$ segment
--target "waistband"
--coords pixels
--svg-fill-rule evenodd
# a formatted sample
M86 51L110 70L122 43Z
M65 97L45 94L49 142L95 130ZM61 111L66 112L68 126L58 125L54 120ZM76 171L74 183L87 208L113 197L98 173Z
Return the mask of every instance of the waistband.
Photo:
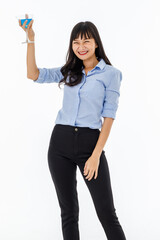
M99 132L100 134L100 130L98 129L93 129L88 127L84 127L74 126L61 124L57 124L53 127L56 129L60 129L65 131L76 132L94 132L92 133Z

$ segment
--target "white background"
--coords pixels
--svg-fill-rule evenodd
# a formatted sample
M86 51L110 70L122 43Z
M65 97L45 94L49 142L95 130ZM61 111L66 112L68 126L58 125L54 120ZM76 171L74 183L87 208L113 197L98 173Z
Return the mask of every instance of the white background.
M113 194L117 215L128 240L160 240L159 219L160 210L159 177L160 156L159 152L160 132L160 113L159 109L160 97L159 93L160 89L159 59L160 53L160 18L158 1L149 0L119 1L95 1L91 0L67 1L15 1L4 1L0 11L1 36L0 41L0 64L1 68L0 77L0 150L0 240L62 240L60 212L57 198L50 174L47 162L47 151L51 133L57 113L62 104L63 90L58 89L58 84L38 84L27 78L26 57L27 45L21 43L25 38L25 33L19 26L15 16L22 13L34 13L33 29L35 33L35 40L36 62L38 67L58 67L64 64L69 44L70 33L75 24L81 21L92 21L98 29L107 56L113 65L122 71L123 75L119 105L116 118L105 146L105 150L110 170ZM81 240L105 240L106 236L96 214L90 194L77 167L78 191L80 209L79 224Z

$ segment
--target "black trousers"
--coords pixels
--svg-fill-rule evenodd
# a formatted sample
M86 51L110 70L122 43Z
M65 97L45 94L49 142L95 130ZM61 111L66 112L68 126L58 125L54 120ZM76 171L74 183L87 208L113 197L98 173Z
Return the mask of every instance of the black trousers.
M102 152L98 169L98 175L96 179L94 179L94 175L90 181L84 177L83 172L85 163L92 154L100 133L100 129L93 129L86 127L76 127L68 125L56 124L53 129L50 140L48 152L48 165L55 188L61 212L62 231L64 240L79 240L80 238L78 223L79 219L79 207L77 189L76 170L78 166L92 197L96 212L104 230L108 240L126 240L123 230L119 222L114 205L108 165L104 149Z

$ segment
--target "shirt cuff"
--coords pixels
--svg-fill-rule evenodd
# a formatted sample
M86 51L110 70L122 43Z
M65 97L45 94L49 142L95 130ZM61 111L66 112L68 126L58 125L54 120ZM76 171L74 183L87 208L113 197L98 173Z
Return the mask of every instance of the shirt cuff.
M32 80L36 83L43 83L45 79L44 77L45 75L45 69L43 68L38 68L39 72L39 76L38 76L37 80Z
M116 112L109 110L104 110L102 114L101 115L102 117L106 117L115 119L116 117Z

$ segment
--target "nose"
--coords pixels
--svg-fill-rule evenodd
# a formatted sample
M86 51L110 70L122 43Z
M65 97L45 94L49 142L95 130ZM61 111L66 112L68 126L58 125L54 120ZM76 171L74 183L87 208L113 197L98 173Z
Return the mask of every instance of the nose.
M78 45L78 49L83 51L84 47L85 49L84 43L79 43Z
M85 51L88 50L83 47L78 47L78 51Z

